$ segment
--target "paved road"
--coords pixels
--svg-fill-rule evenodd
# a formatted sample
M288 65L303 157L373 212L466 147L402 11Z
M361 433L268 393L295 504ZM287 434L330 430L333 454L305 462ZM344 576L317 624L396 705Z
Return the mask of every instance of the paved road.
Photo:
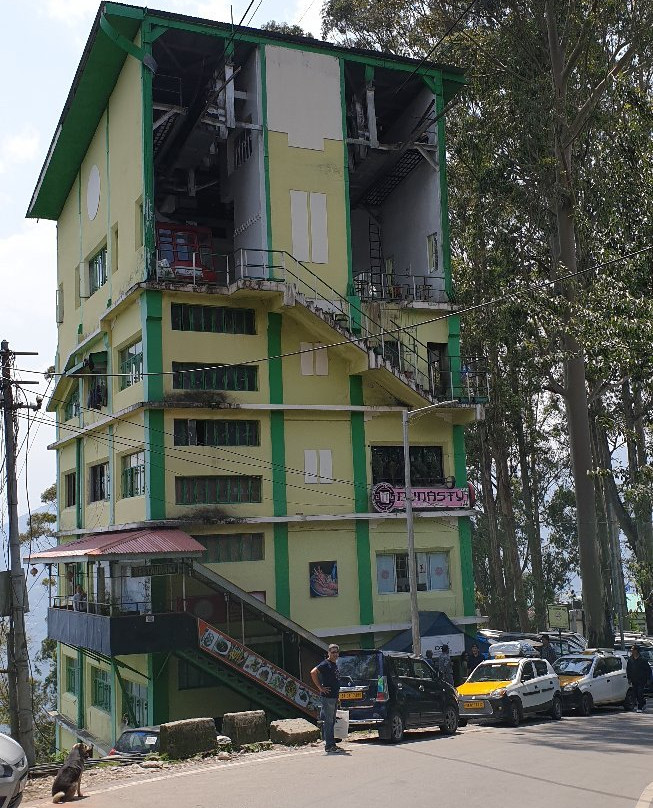
M653 715L609 711L596 714L589 718L567 717L561 722L527 721L519 729L485 726L469 726L451 738L434 731L408 733L402 745L389 746L372 739L347 743L348 754L328 755L314 748L263 758L244 758L235 763L221 763L199 771L164 774L146 783L117 784L92 792L80 803L85 808L113 808L117 805L142 808L323 808L328 804L336 808L409 808L444 805L465 808L497 808L502 806L536 808L649 808L653 786L638 805L642 794L653 779ZM24 806L45 804L29 801Z

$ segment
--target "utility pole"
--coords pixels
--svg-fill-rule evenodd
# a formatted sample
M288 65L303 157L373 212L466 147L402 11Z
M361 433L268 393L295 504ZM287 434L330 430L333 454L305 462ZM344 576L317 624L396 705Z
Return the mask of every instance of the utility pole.
M29 766L34 765L35 757L31 683L29 673L29 663L25 625L26 585L21 563L19 537L14 421L14 413L21 405L14 405L12 371L11 364L14 353L10 352L8 342L4 339L0 344L0 361L2 369L2 401L4 421L6 477L9 531L11 597L11 620L13 628L13 647L8 650L9 678L15 677L15 689L17 722L12 714L12 734L17 724L18 730L18 741L25 752ZM10 680L10 695L13 684Z

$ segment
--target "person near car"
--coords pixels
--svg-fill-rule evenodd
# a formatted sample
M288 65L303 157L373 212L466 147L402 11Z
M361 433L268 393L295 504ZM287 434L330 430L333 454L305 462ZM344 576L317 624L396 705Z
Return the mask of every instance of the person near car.
M642 657L638 645L633 645L630 656L627 663L627 678L633 689L637 704L636 711L641 712L645 710L646 704L644 693L645 688L651 677L651 670L647 660Z
M546 660L551 664L553 664L558 656L555 650L551 644L547 634L541 634L541 646L539 650L541 658Z
M337 747L334 736L334 728L340 687L337 661L339 654L339 645L331 644L328 648L328 657L311 670L311 677L321 696L321 709L322 733L326 752L335 752L342 751Z
M467 656L467 665L468 673L470 673L482 662L484 658L480 651L479 647L475 642L471 647L470 653Z
M453 686L454 682L453 669L451 659L449 655L449 646L446 644L442 644L441 654L438 658L438 669L443 679Z

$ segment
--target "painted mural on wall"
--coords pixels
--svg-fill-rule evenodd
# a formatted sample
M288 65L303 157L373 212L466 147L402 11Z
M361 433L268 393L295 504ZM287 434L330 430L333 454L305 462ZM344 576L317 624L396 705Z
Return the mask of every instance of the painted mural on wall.
M338 586L337 561L331 561L309 562L310 595L315 598L320 597L334 597L338 596Z
M319 694L294 677L216 628L198 618L198 638L201 649L275 692L288 702L308 713L315 717L320 709Z

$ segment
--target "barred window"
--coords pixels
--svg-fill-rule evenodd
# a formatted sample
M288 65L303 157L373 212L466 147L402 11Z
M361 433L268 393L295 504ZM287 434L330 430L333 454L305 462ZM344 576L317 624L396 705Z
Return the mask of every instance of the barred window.
M66 508L75 506L77 498L76 485L76 472L72 472L65 474L65 506Z
M77 695L78 689L78 664L77 659L69 656L65 656L65 692L75 695Z
M410 446L411 482L413 487L441 485L443 480L442 446ZM396 486L404 486L404 452L402 446L372 446L371 451L372 479L373 483L386 482Z
M102 463L90 467L90 502L100 501L109 499L109 487L108 489L109 478L108 463Z
M251 309L204 305L196 305L177 303L171 303L171 318L173 330L252 335L256 333L255 326L255 310Z
M70 395L66 401L64 407L64 420L67 421L78 415L80 410L79 388L76 383Z
M145 494L145 455L143 450L126 456L122 458L122 494L123 498L139 496Z
M264 533L237 533L222 535L199 535L193 537L206 548L202 561L209 563L220 563L264 560Z
M255 420L215 419L174 419L174 444L178 446L196 445L201 446L260 446L260 422Z
M173 389L201 390L254 391L258 389L258 366L244 365L210 365L205 363L189 362L172 362Z
M89 290L91 296L100 288L107 283L107 249L104 247L89 260Z
M135 720L135 726L140 727L148 725L148 711L147 686L133 682L129 680L124 680L124 696L126 703L123 713L127 713L131 720ZM128 704L131 710L126 709Z
M111 712L111 686L109 674L107 671L91 666L91 705L107 712Z
M215 476L176 477L175 484L176 504L184 505L205 504L229 504L261 502L262 477L258 476L232 475Z
M135 384L141 380L143 371L143 353L142 340L139 341L128 347L120 351L120 367L121 379L120 388L124 389Z

